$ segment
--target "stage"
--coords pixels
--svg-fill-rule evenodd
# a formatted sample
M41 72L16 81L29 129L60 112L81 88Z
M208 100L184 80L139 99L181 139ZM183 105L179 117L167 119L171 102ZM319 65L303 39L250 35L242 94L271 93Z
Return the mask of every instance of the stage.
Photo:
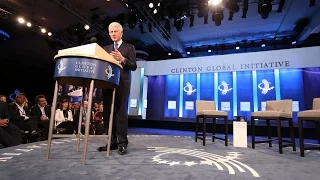
M37 180L52 179L59 180L66 179L70 180L89 179L95 180L100 179L146 180L155 179L227 179L276 179L280 180L297 179L318 179L320 175L319 169L320 151L312 151L306 152L306 157L302 158L299 153L299 147L295 153L289 148L285 148L283 154L278 154L278 149L275 143L271 149L267 144L260 144L256 145L256 149L246 148L234 148L231 139L229 144L226 148L223 142L218 140L213 143L208 139L207 144L204 148L201 141L194 142L193 133L189 132L179 136L174 133L168 131L170 135L159 135L159 131L155 130L152 136L151 130L144 134L138 134L133 130L129 136L130 145L128 154L124 156L117 155L117 151L112 151L110 157L106 157L105 152L97 152L97 148L105 143L107 139L95 138L90 138L87 159L87 165L81 165L82 152L76 152L76 139L57 139L53 141L50 161L45 159L46 147L46 141L20 145L15 147L0 149L0 172L2 180L14 179ZM83 140L81 144L83 147Z

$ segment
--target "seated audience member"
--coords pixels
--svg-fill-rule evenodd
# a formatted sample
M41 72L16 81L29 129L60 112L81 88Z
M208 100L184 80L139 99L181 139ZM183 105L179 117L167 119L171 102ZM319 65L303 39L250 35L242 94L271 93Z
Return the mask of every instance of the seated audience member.
M99 106L100 104L96 102L94 103L93 112L95 113L99 111Z
M88 101L84 101L83 104L83 109L81 125L81 133L84 134L85 134L85 130L86 118L88 112L90 115L90 123L89 134L94 134L92 123L93 118L93 114L89 112L88 111ZM79 109L74 116L77 119L74 119L74 125L76 129L76 131L78 130L79 120L80 113L80 109Z
M0 101L4 102L8 102L6 100L6 96L4 95L0 95Z
M15 97L15 102L10 104L8 107L9 114L11 118L10 121L10 122L14 124L22 130L27 131L32 135L32 141L37 141L39 136L39 134L37 130L38 124L37 120L35 118L31 117L31 113L30 109L26 106L24 106L26 98L25 94L21 93Z
M104 129L103 113L103 104L100 104L99 106L99 110L94 114L95 130L95 134L97 135L101 135L106 132L105 127Z
M10 122L9 123L10 116L8 110L8 108L6 102L0 101L0 145L1 143L4 147L8 147L17 145L21 144L22 139L21 138L21 133L19 128Z
M66 130L66 134L74 134L73 118L71 110L69 108L69 101L66 99L64 99L61 103L59 108L56 110L55 114L56 128L65 128Z
M43 129L43 140L47 140L48 138L49 129L51 113L51 108L47 103L45 96L41 94L41 95L36 96L35 100L36 104L31 110L31 116L35 118L38 122L38 127L42 129Z

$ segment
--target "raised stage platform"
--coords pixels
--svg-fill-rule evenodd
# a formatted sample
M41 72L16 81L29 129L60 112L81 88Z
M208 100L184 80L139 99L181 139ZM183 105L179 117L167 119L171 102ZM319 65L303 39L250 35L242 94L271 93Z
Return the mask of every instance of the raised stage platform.
M271 149L267 144L260 144L256 145L256 149L246 148L234 148L231 140L229 146L225 147L223 142L217 141L213 143L208 140L207 144L204 148L201 142L194 142L194 137L187 134L181 135L157 135L159 131L154 131L156 135L151 135L147 132L148 135L139 134L133 135L129 135L129 153L124 156L117 155L117 151L112 151L110 157L106 157L105 152L97 152L97 148L105 143L107 139L96 138L90 139L87 158L87 165L81 165L82 152L76 152L76 139L57 139L53 141L50 161L45 159L46 145L46 141L29 144L25 144L10 148L0 149L0 168L1 180L11 180L15 179L34 180L46 180L50 179L59 180L68 180L91 179L91 180L106 179L114 180L118 179L125 180L154 180L181 179L185 180L202 179L237 179L241 180L246 179L275 179L279 180L300 179L318 179L320 175L319 167L320 157L320 151L314 151L306 152L306 157L302 158L299 153L299 147L295 153L289 148L285 148L283 154L278 154L278 149L275 143Z

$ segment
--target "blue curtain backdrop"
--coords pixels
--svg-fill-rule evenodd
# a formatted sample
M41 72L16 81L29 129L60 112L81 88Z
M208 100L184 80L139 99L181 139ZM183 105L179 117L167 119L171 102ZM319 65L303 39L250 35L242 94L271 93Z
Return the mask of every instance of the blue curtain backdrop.
M276 100L276 88L280 88L275 86L275 77L274 70L266 70L264 71L257 71L256 75L257 82L256 80L257 88L257 99L258 109L259 111L262 110L261 103L266 101L269 100Z
M281 99L292 99L293 101L293 120L297 122L297 112L300 110L304 110L304 95L303 74L301 69L281 69L279 73Z
M214 73L203 73L205 74L200 74L200 100L208 100L213 101L214 99Z
M195 118L196 116L195 103L197 99L197 74L184 74L183 77L183 90L182 88L183 94L183 101L182 106L183 104L183 110L182 112L183 118ZM193 106L192 104L193 102Z
M250 119L251 111L252 113L254 109L253 94L253 80L252 71L238 71L240 72L236 72L237 92L237 111L238 116L244 116L248 119Z
M179 117L179 112L180 86L180 75L168 75L166 76L165 77L165 88L164 107L164 117ZM174 109L168 109L168 102L170 101L174 101L176 104L176 108ZM160 88L162 87L157 87Z
M166 76L149 76L148 79L148 86L147 101L148 99L147 106L146 119L151 120L162 120L164 116L164 106L165 100L164 102L165 92L165 82Z
M217 105L219 110L222 110L228 112L228 117L229 119L233 119L233 89L234 91L233 82L233 77L232 72L220 72L222 73L218 73L218 101Z
M162 76L154 76L148 78L148 100L147 119L160 120L167 118L175 118L179 119L179 109L183 119L194 119L195 115L195 102L197 98L203 100L215 100L219 110L226 109L229 114L229 119L233 119L233 115L250 117L251 112L257 110L261 110L261 103L268 100L285 99L292 99L298 107L294 106L293 108L300 111L312 108L312 100L316 97L320 97L320 68L305 68L303 69L285 69L275 70L253 71L240 71L235 73L229 72L197 74L172 75ZM189 95L183 89L189 81L194 91ZM168 109L168 101L176 101L176 109ZM193 110L186 109L186 101L193 101L194 105ZM296 125L296 116L297 112L293 112L294 118ZM313 122L306 125L314 127Z

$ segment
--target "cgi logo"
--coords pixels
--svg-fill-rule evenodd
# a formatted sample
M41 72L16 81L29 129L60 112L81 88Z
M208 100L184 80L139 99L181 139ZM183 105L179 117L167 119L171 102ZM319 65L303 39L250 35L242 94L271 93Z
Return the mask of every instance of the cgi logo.
M107 73L107 78L109 79L113 76L114 76L112 68L109 64L108 67L105 71L106 75Z
M58 75L59 74L65 69L67 68L65 67L63 61L60 61L59 65L57 67L58 71Z
M270 86L270 84L272 83L268 82L269 81L265 79L264 78L260 84L258 84L258 88L262 91L262 95L263 93L264 95L268 93L270 90L274 89L274 86Z
M218 90L222 92L222 95L226 95L228 92L232 90L232 88L229 88L229 84L228 84L224 81L223 80L219 86L218 85Z
M196 91L196 89L193 89L193 85L190 84L192 83L187 82L186 85L183 90L185 90L183 91L187 93L187 95L190 95Z

